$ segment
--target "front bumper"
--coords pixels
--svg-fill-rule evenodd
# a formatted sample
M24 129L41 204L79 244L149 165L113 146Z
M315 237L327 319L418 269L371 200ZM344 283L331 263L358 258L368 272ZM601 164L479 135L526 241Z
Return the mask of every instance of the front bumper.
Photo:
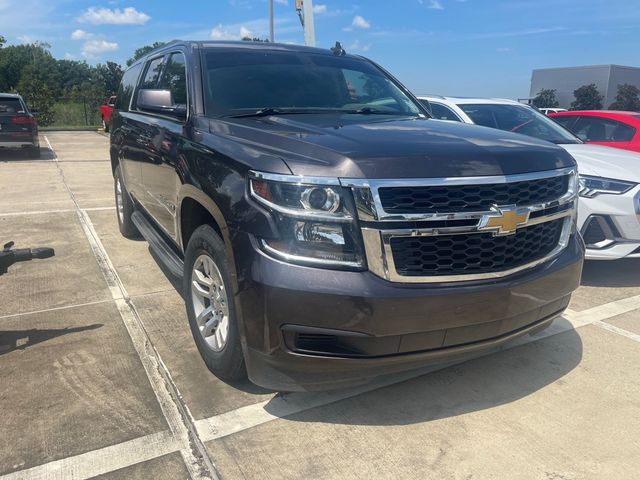
M622 195L601 194L593 198L580 198L578 213L578 228L585 237L587 259L604 260L626 258L640 258L640 185Z
M572 291L579 285L584 249L580 237L572 234L568 247L557 257L537 267L497 280L442 284L399 284L386 281L368 272L332 271L286 264L255 251L236 301L241 311L241 327L249 377L255 384L278 390L322 390L366 382L379 375L463 359L496 346L520 335L543 328L566 308Z

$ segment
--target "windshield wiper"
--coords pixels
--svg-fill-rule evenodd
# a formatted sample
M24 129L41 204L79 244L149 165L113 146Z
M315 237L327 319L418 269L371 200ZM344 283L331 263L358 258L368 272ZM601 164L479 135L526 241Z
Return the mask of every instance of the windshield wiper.
M384 110L380 110L375 108L369 107L362 107L362 108L350 110L343 110L343 113L352 114L376 115L413 115L408 113L402 112Z
M276 108L268 108L261 108L255 111L240 114L228 115L232 118L255 117L260 117L272 115L276 114L289 113L296 113Z

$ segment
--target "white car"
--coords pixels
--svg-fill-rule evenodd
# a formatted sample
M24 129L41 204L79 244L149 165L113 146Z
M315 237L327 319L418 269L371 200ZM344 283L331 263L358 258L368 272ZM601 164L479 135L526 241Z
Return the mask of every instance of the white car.
M560 108L539 108L538 110L542 113L546 115L547 115L550 113L566 112L567 110L568 109Z
M428 104L436 119L474 124L524 134L555 143L566 149L577 161L580 174L580 203L578 211L578 225L587 246L586 259L619 259L625 257L640 258L640 154L619 149L596 145L586 144L549 118L530 107L511 100L425 96L418 96L420 100Z

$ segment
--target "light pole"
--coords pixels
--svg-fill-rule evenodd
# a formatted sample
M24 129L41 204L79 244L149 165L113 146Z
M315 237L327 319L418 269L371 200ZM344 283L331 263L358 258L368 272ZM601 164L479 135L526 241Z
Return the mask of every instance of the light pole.
M295 5L302 25L304 29L305 44L308 46L315 47L316 43L315 38L314 13L313 12L313 0L296 0Z
M269 41L273 43L274 41L274 0L269 0L269 29L270 27L269 34Z

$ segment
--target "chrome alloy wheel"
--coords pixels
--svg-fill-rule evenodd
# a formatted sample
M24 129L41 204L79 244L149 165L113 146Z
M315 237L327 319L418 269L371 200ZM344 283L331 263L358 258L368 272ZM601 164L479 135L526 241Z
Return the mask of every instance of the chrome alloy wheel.
M228 300L221 274L216 264L209 255L203 254L196 259L191 273L191 299L194 313L196 317L196 323L203 338L212 350L218 352L224 349L228 339L229 329L229 317Z
M123 194L123 190L120 178L117 175L116 180L116 205L118 217L121 224L124 223L124 215Z

